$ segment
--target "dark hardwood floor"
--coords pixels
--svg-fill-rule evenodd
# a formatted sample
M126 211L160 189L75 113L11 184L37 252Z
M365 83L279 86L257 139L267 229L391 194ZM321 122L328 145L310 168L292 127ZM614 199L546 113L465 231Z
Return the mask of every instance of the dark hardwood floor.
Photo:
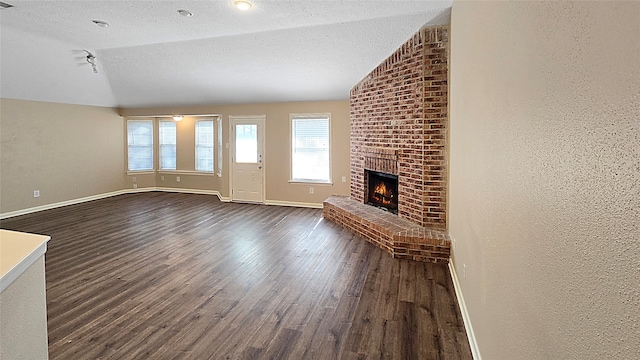
M2 220L1 228L51 235L46 256L46 278L50 359L471 359L471 354L447 266L394 259L361 238L322 218L322 210L219 202L215 196L152 192L119 196Z

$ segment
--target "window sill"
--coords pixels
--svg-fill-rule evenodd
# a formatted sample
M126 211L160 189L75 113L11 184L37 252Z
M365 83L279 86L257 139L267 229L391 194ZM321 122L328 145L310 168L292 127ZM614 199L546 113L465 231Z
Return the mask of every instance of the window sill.
M146 175L155 174L155 171L153 170L146 170L132 171L128 170L130 171L126 171L126 175Z
M310 180L289 180L288 182L291 184L308 184L321 185L332 186L334 182L330 181Z
M158 174L179 175L189 175L208 176L213 176L217 175L213 172L194 171L192 170L158 170L157 172Z

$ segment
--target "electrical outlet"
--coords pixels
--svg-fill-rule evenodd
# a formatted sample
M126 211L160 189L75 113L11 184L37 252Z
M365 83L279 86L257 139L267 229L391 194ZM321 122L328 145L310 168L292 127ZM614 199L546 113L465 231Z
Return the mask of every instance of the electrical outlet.
M342 181L343 183L346 182L346 176L342 176Z
M137 178L135 176L132 178L132 182L135 183L137 182Z
M182 181L180 179L180 176L176 176L176 181L178 182Z
M40 191L38 190L34 190L33 192L33 196L34 198L38 198L40 195Z
M137 185L135 182L133 185L133 189L137 189Z
M311 187L309 189L309 194L314 194L314 189L315 188Z
M161 181L164 181L164 176L161 176Z

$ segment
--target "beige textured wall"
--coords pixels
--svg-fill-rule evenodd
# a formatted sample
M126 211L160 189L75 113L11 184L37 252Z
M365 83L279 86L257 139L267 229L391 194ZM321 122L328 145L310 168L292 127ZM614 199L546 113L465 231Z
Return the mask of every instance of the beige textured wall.
M258 104L171 108L122 109L120 113L124 116L143 116L180 114L187 115L210 114L219 114L223 120L223 141L229 144L229 116L254 115L266 115L265 130L265 152L264 157L266 173L266 201L319 204L331 194L349 194L349 100L341 101L303 102ZM290 138L289 117L290 113L331 113L332 169L333 185L303 184L289 184ZM216 183L209 183L206 177L195 175L180 175L182 182L176 183L174 175L166 176L163 182L158 175L153 186L213 190L217 190L225 197L229 197L229 149L223 146L223 176L219 178L215 177ZM194 139L194 119L186 116L178 125L178 170L193 170L193 143L183 139ZM127 176L127 188L131 187L131 176ZM314 194L309 194L309 187L314 187ZM346 182L342 182L342 176L346 176Z
M48 359L47 321L45 285L45 278L44 255L37 260L0 294L0 316L1 320L0 331L0 359L13 359L17 360L24 359Z
M224 162L223 177L186 174L144 174L126 175L126 125L115 109L87 106L7 99L0 99L0 133L2 141L0 169L0 214L125 189L132 189L134 176L138 188L156 187L219 191L224 197L229 197L229 149L223 149ZM349 101L316 102L240 105L171 109L136 109L122 110L123 115L202 114L219 114L223 117L223 140L229 143L229 115L267 115L266 128L266 201L296 202L318 204L331 194L348 194L349 148ZM332 131L333 185L289 184L289 113L328 112L332 114ZM186 116L178 125L178 170L194 171L194 154L195 118ZM40 198L33 198L33 190L40 190ZM314 186L315 195L309 194L309 186ZM347 176L347 182L341 182L341 176ZM176 182L176 176L180 176L181 182Z
M1 140L0 163L0 214L119 190L123 188L122 170L124 166L124 136L122 120L115 110L110 108L8 99L0 99L0 132ZM40 190L40 198L33 198L33 190Z
M636 359L640 357L640 77L640 2L453 2L451 29L451 100L450 207L449 228L453 241L454 264L483 359Z

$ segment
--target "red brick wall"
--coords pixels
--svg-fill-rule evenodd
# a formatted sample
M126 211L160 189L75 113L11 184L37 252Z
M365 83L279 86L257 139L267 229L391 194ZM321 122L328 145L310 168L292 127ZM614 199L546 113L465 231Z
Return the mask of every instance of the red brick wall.
M446 156L448 133L448 26L424 27L369 74L351 90L351 154L351 197L364 203L364 170L373 164L385 164L384 168L394 169L399 181L398 215L420 225L446 229L447 160ZM389 166L389 160L397 162L397 167ZM389 159L389 154L395 154L395 159ZM380 151L381 147L388 151Z

